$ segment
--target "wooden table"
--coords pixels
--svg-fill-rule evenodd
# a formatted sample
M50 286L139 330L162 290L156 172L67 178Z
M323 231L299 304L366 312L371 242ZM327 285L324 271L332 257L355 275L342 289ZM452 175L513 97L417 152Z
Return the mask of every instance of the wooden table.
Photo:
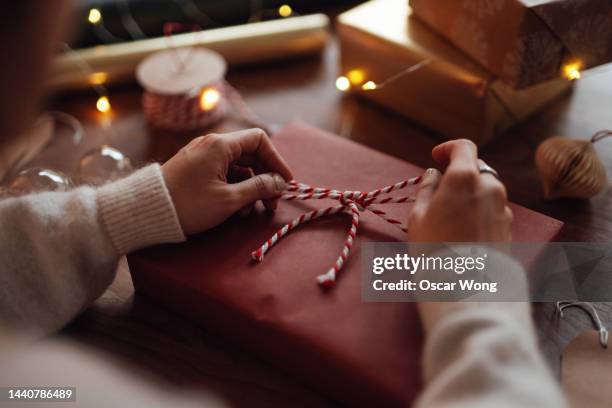
M217 393L237 406L284 406L289 405L315 406L331 404L328 400L236 347L227 344L187 321L134 294L126 263L122 263L112 287L83 315L64 331L65 335L106 351L124 363L154 377L152 381L169 382L180 387L203 387ZM302 120L424 167L434 166L429 152L439 141L436 136L412 122L367 102L340 94L334 87L337 70L338 46L333 42L321 57L234 69L230 72L228 80L241 91L249 105L266 120L280 124L295 120ZM557 135L588 139L596 130L612 127L612 70L586 74L576 85L574 94L556 102L541 114L481 149L481 157L498 170L507 186L510 200L565 221L561 239L568 241L612 241L612 200L607 192L590 201L565 200L544 202L533 159L535 147L548 136ZM114 113L110 126L101 126L101 117L94 111L95 95L87 94L65 97L53 102L54 106L77 116L83 121L88 136L82 150L104 142L114 145L138 163L151 160L165 160L189 139L152 132L148 129L140 111L140 90L134 86L110 90ZM541 305L536 311L536 320L542 336L544 349L557 373L560 349L578 332L591 326L589 320L578 309L569 310L563 323L554 318L554 305ZM604 141L596 148L612 173L612 143ZM601 303L598 308L605 323L612 324L612 307ZM54 164L69 171L76 161L63 157ZM214 131L234 129L240 125L230 121Z

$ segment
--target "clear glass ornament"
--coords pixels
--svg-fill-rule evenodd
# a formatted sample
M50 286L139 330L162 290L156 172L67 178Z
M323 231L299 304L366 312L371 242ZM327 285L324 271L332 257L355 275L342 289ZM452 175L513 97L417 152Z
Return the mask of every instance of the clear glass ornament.
M74 145L80 144L84 135L84 130L79 120L73 116L60 111L48 111L43 114L36 122L35 126L39 126L44 124L47 122L52 122L53 126L53 135L58 134L61 127L65 127L71 130L69 141ZM57 140L57 138L52 138L51 143Z
M101 146L90 151L81 158L76 173L76 178L80 184L99 185L118 179L128 174L133 168L130 159L124 155L121 151L109 146Z
M10 195L16 195L46 191L66 191L72 188L73 184L68 176L58 171L41 168L30 168L20 172L8 183L7 188Z

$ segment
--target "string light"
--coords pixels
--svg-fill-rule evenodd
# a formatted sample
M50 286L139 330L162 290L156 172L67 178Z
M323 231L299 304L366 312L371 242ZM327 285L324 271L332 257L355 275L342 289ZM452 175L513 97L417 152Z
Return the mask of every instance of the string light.
M280 16L285 18L291 16L293 12L292 8L288 5L286 4L284 4L280 6L278 10L278 13Z
M264 8L263 0L249 0L250 10L250 14L247 22L254 22L261 21L264 14L268 16L277 14L281 17L285 18L297 14L289 4L282 4L278 9ZM199 7L194 0L170 0L180 7L187 17L206 26L215 27L223 26L224 24L214 20ZM127 1L117 1L117 7L120 14L121 22L123 27L128 33L132 39L141 39L147 37L130 10L129 5ZM116 36L104 27L103 17L101 11L97 8L90 8L87 18L90 23L95 26L94 32L103 43L112 43L125 41L126 40Z
M576 80L581 78L581 73L580 71L582 67L582 64L578 61L570 63L569 63L563 67L563 73L566 78L571 81Z
M104 72L95 72L89 75L89 81L91 85L103 85L106 81L108 77L108 75Z
M89 73L88 80L94 90L99 96L96 102L96 109L101 113L106 114L111 112L111 105L105 85L109 75L105 72L94 72L86 61L80 58L78 62L82 70ZM87 19L94 27L95 33L106 42L112 42L121 40L113 35L105 28L102 13L98 8L90 8ZM220 104L222 96L219 90L212 88L206 88L201 93L199 99L199 106L202 111L212 111ZM123 25L134 40L145 36L128 7L120 7ZM267 124L261 120L245 105L237 91L229 87L230 93L235 94L232 98L236 104L240 106L241 113L245 120L259 127L268 128ZM219 25L199 9L192 0L175 0L186 10L185 3L196 10L199 17L203 17L210 25ZM289 17L295 13L289 4L283 4L277 10L280 17ZM263 6L260 0L251 0L257 2L258 9L251 14L262 14ZM103 124L108 126L112 115L103 115ZM65 42L64 47L68 52L75 53ZM133 32L137 31L137 35Z
M349 90L352 86L360 86L360 89L364 91L371 91L383 88L393 82L411 73L420 69L431 62L428 58L418 63L410 66L389 77L383 81L379 83L369 80L364 83L365 79L365 75L363 71L359 69L353 69L348 71L346 75L338 77L336 81L336 86L340 91L345 92Z
M375 82L371 81L367 81L366 83L362 85L362 90L367 91L373 90L377 89L377 86Z
M202 91L200 98L200 108L204 111L208 111L214 109L218 104L220 100L221 96L218 90L211 88L207 88Z
M96 8L93 8L89 10L88 17L88 21L92 24L98 24L102 19L102 15L100 11Z
M104 95L101 95L97 100L96 104L96 108L99 112L103 113L107 113L111 110L111 105L108 97Z
M84 59L77 53L66 43L62 43L62 46L66 52L75 56L77 64L82 71L87 74L87 77L93 91L97 92L98 98L95 105L98 111L105 114L110 112L111 106L108 95L108 91L104 84L108 78L108 74L100 71L94 72L92 68L85 59ZM102 117L106 121L110 121L110 115Z
M337 89L343 92L347 91L351 88L351 83L349 79L345 76L342 76L338 77L335 84Z
M352 69L354 70L350 70L347 74L347 76L352 86L353 85L361 85L364 81L365 76L364 75L363 71L358 69Z

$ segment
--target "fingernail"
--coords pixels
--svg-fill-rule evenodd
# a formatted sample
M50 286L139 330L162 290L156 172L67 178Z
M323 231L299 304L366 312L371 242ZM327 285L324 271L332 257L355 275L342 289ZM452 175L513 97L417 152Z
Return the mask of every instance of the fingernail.
M275 188L277 192L281 192L285 190L287 184L283 178L283 177L278 174L274 173L272 176L274 180L275 186Z
M432 178L434 177L436 170L433 168L428 168L424 173L420 181L422 185L423 184L426 184L432 182Z

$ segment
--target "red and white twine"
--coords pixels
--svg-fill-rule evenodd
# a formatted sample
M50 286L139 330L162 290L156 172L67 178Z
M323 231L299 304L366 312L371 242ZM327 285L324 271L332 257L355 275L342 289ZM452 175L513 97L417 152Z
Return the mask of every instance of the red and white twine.
M200 96L199 91L190 93L173 95L165 95L146 90L143 94L142 105L144 114L151 125L158 128L177 132L188 131L207 128L218 122L224 117L227 110L227 101L225 97L224 85L223 81L207 87L215 90L219 92L220 98L217 104L212 109L206 110L202 109L200 105Z
M143 94L142 104L144 114L151 125L161 129L178 132L206 129L225 119L230 108L235 112L237 118L249 126L262 128L269 133L271 132L270 125L253 112L245 102L240 93L226 81L222 80L218 82L184 94L170 95L165 95L146 90ZM215 106L210 109L202 109L200 101L202 89L213 89L219 93L219 99Z
M400 190L418 183L422 177L417 177L368 192L352 191L343 191L326 188L315 187L294 181L289 182L286 193L279 198L286 201L318 199L330 199L337 200L341 204L322 209L316 210L303 214L281 228L259 248L251 253L252 258L259 262L263 261L265 255L277 242L291 231L304 223L329 215L341 213L348 213L351 217L351 225L340 255L332 267L325 273L317 276L317 282L324 287L334 286L338 274L348 258L356 236L361 212L368 210L403 231L407 232L401 221L391 218L383 211L371 205L376 204L407 203L414 202L414 197L409 196L395 197L381 197L381 195L388 194L396 190Z

